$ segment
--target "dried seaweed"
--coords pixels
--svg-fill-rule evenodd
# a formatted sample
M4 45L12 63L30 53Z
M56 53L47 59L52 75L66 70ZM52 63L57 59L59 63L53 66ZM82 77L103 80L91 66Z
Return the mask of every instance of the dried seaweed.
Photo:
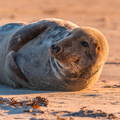
M42 106L47 107L48 105L48 100L47 99L43 97L38 96L36 97L31 99L19 100L15 99L14 97L10 98L6 98L0 97L0 104L4 104L8 105L12 107L15 107L20 108L18 107L24 108L23 112L38 112L43 113L43 111L39 108Z

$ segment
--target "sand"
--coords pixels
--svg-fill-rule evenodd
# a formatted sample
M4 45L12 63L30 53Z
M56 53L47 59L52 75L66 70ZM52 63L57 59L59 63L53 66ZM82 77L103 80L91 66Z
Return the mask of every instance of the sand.
M15 89L0 85L0 96L5 98L9 98L14 97L17 99L25 99L25 98L29 99L38 96L46 97L48 99L49 103L47 107L41 106L39 110L44 112L24 112L23 108L15 107L5 104L0 104L0 120L15 120L19 119L24 120L92 120L96 119L103 120L112 119L119 120L120 118L120 59L120 46L119 48L120 42L120 32L119 34L120 28L120 0L71 0L67 1L63 0L56 1L58 0L0 0L0 25L12 22L19 22L30 23L45 18L51 17L60 18L71 21L81 26L89 26L94 27L102 31L108 40L110 47L110 52L109 57L105 65L100 78L95 85L91 89L75 92L63 92L41 91L35 91L19 89Z

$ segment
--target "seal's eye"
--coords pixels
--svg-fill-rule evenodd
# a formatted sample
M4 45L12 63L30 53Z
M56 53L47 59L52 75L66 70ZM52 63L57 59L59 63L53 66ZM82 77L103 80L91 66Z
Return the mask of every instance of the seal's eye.
M83 47L89 47L88 43L86 41L82 41L80 42Z

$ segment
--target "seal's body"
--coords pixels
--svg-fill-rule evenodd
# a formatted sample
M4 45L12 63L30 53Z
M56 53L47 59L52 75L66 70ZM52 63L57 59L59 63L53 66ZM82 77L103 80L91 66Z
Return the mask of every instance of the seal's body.
M15 87L19 87L42 90L78 90L86 88L90 86L98 79L102 68L108 54L108 50L107 41L101 33L94 29L87 27L80 27L70 22L58 19L46 19L38 22L26 25L22 24L13 23L5 25L0 27L0 83L6 84Z

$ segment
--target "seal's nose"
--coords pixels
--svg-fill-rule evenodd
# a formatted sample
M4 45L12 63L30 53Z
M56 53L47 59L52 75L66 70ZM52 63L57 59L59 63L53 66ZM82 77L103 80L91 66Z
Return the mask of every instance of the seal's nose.
M51 47L52 52L56 54L57 54L61 51L61 47L55 44L54 43Z

